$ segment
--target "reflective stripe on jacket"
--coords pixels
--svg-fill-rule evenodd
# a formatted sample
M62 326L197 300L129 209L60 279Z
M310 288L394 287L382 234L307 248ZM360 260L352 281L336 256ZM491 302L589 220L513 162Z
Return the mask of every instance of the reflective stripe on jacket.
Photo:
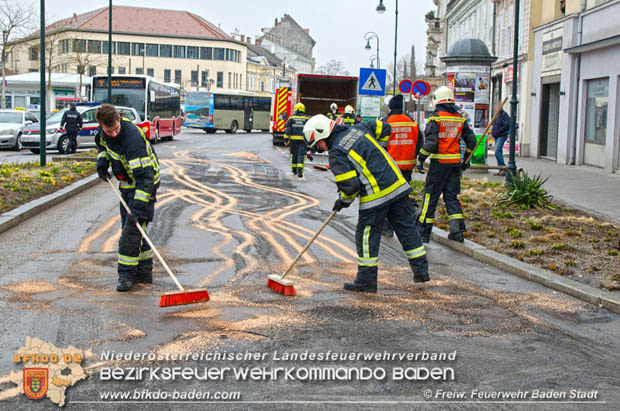
M286 124L284 134L284 139L297 140L304 140L303 131L304 126L307 121L310 118L302 112L297 111L292 115L290 116Z
M387 151L401 170L412 170L415 165L417 144L418 144L419 131L418 124L412 120L409 116L402 114L393 114L388 117L386 122L390 124L392 131L387 146Z
M391 131L390 126L377 121L357 124L348 129L344 127L335 129L329 142L329 158L330 168L334 175L336 183L344 201L351 202L359 195L360 199L360 210L367 209L383 205L394 199L411 191L411 187L407 183L395 162L377 140L390 135ZM377 136L377 130L380 126L380 130Z

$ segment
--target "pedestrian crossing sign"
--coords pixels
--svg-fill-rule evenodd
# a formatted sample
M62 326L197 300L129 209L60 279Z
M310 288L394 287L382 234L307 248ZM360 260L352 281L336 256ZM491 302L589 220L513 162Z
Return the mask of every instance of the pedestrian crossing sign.
M382 96L385 94L386 70L373 68L360 68L359 83L358 94L363 95L373 95Z

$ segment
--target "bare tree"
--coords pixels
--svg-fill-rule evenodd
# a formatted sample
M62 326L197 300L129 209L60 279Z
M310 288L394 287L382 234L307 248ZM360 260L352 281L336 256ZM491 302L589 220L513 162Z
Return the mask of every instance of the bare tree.
M71 53L66 56L63 60L63 64L72 64L76 65L79 78L79 85L78 98L82 98L83 77L86 73L86 70L92 65L98 66L104 64L100 55L92 54L88 48L88 44L87 40L74 37L65 38L71 44Z
M415 57L412 58L412 54L408 54L399 58L397 63L396 78L396 86L404 79L407 78L415 81L415 80L420 78L417 74L418 72L422 72L423 62L414 59ZM391 90L394 84L393 75L393 62L390 62L387 69L386 90Z
M10 42L12 37L23 35L33 27L35 14L32 4L16 0L0 0L0 30L2 30L2 75L1 98L1 108L6 109L6 92L5 88L6 80L6 57L12 50L15 44Z
M315 72L318 74L329 75L349 75L349 73L346 69L343 62L335 59L332 59L323 65L317 68Z

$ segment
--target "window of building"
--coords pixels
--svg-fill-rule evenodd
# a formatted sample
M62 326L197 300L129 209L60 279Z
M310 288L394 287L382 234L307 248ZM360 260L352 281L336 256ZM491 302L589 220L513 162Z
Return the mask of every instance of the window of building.
M120 74L121 75L126 74L126 68L124 67L119 67L118 70L118 74Z
M85 67L82 65L80 65L78 64L76 69L76 73L79 74L86 74L85 71Z
M135 74L139 75L143 75L144 73L144 69L141 67L136 67L135 72Z
M97 73L97 67L94 65L90 65L88 68L88 75L91 76L95 76Z
M147 68L147 75L153 77L154 77L154 69L152 68Z
M217 72L217 82L216 84L218 88L223 88L223 84L224 78L223 72Z
M74 39L73 42L72 47L72 51L78 53L83 53L87 51L87 42L86 40L78 39Z
M159 45L157 44L146 44L146 56L153 57L158 57L159 53Z
M143 56L144 52L144 43L132 43L131 46L131 54L135 56Z
M32 61L37 61L39 58L38 48L36 47L30 47L29 50L29 60Z
M182 71L180 70L175 70L174 77L174 82L177 84L181 85L182 81Z
M198 71L196 70L192 70L191 73L191 85L192 87L196 87L199 85L198 82Z
M186 50L188 59L198 59L199 57L199 47L189 46L187 46Z
M117 42L117 54L122 55L130 55L131 53L131 43L127 42Z
M261 81L260 84L260 91L264 92L265 90L265 85L264 81Z
M105 41L103 43L103 52L104 54L108 54L109 53L108 48L109 48L108 43L109 42ZM116 42L112 42L112 54L116 54Z
M213 49L210 47L201 47L200 50L200 59L207 60L212 60L213 58Z
M586 122L585 120L585 142L605 145L606 141L607 127L608 103L609 85L609 81L606 77L606 79L587 80Z
M226 49L220 48L214 48L214 60L224 60L224 50Z
M209 72L208 70L203 70L201 73L201 86L206 87L207 85L208 80Z
M62 53L67 53L71 51L71 41L68 39L64 39L59 41L59 51L62 55Z
M186 50L185 46L176 46L175 44L174 49L174 58L185 58L186 56Z
M91 53L96 54L100 54L102 49L101 42L100 40L88 40L88 52Z
M228 72L227 80L228 78L227 84L227 88L231 89L231 78L232 76L231 72Z
M159 51L160 57L172 57L172 46L170 45L160 45Z
M169 83L171 82L171 70L169 69L164 69L164 82Z

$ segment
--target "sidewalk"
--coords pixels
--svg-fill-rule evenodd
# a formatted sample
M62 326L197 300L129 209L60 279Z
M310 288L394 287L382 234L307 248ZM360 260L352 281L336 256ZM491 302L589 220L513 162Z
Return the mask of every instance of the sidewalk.
M582 166L569 166L558 164L547 160L522 157L516 157L517 167L521 168L531 176L541 174L544 178L550 177L545 186L555 199L566 204L620 225L620 176L616 174L608 174L594 167ZM489 173L489 180L496 181L504 177L496 177ZM488 156L488 164L496 164L494 157ZM469 178L475 178L476 174L470 174Z

